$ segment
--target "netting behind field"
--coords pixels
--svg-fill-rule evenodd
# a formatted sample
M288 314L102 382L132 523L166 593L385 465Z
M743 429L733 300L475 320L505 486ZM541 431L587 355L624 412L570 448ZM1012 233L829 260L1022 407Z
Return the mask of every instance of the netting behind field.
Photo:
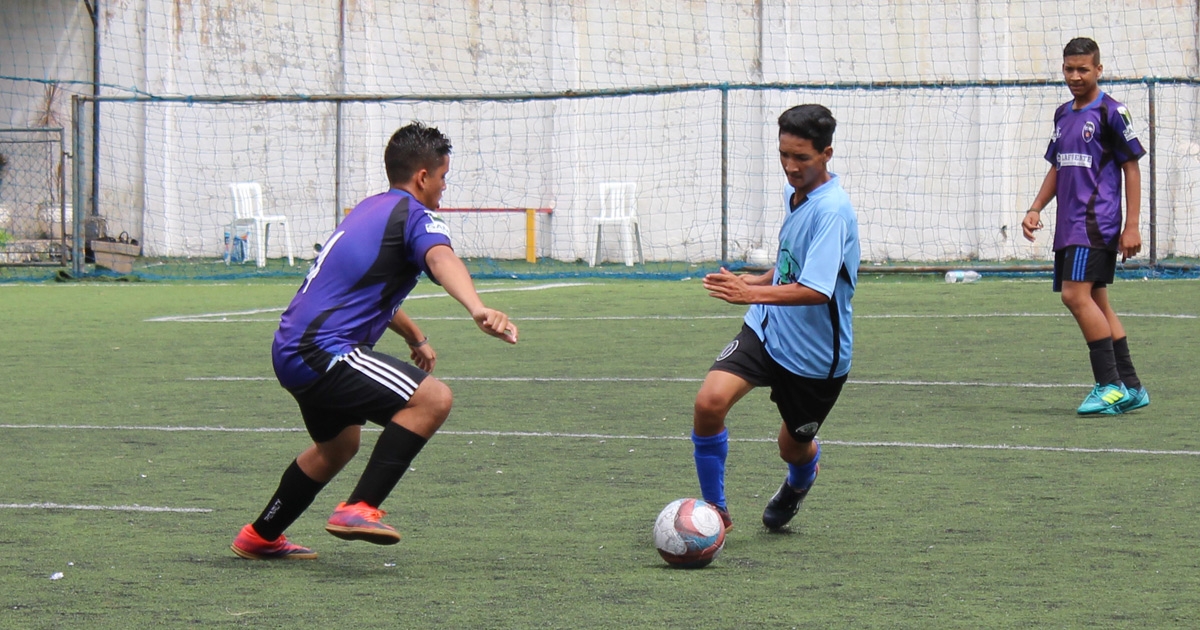
M64 225L69 225L69 214L64 204L61 175L64 165L62 151L63 129L0 129L0 264L29 264L62 262Z
M601 184L627 181L636 187L636 214L644 262L668 273L715 261L740 261L752 250L771 250L784 215L775 118L790 105L806 102L825 103L839 120L831 169L840 175L858 211L864 262L879 264L966 261L1047 261L1051 256L1049 237L1030 244L1020 236L1019 220L1049 167L1043 156L1051 125L1044 118L1061 100L1061 86L1013 84L942 87L710 87L654 93L525 99L412 101L408 100L184 103L107 101L102 103L99 203L110 233L125 231L142 241L144 256L207 259L221 258L226 244L224 228L234 217L229 183L252 180L262 185L268 213L287 215L300 258L309 258L349 207L386 187L381 154L391 132L412 119L438 125L454 142L448 189L442 201L460 255L473 258L523 261L532 235L536 255L547 273L563 272L551 264L625 263L628 243L616 226L602 229L596 251ZM1154 181L1158 214L1142 213L1144 234L1154 217L1159 257L1200 257L1200 228L1194 212L1196 187L1189 173L1200 154L1193 127L1196 87L1126 82L1108 88L1135 111L1149 111L1151 89L1161 121L1155 146L1158 170L1169 175ZM523 209L543 209L531 236ZM267 252L272 259L284 256L283 241L275 237ZM1144 177L1143 207L1150 208L1151 182ZM1147 121L1138 118L1134 128L1147 139ZM1047 228L1053 229L1053 212L1045 213Z
M61 148L71 152L80 177L59 183L79 213L79 232L131 235L145 258L166 274L221 274L232 207L228 183L260 182L269 212L287 215L297 255L308 259L348 206L386 186L380 155L389 133L412 119L443 129L456 145L445 203L458 250L490 273L569 274L631 270L624 262L637 253L615 225L596 235L601 183L633 183L642 248L633 273L679 274L773 248L782 213L775 119L787 107L808 101L826 104L840 121L833 162L859 212L864 258L869 265L1049 260L1048 237L1030 245L1021 238L1018 222L1048 167L1042 159L1054 107L1068 98L1059 70L1063 45L1074 36L1091 36L1101 44L1105 88L1129 105L1145 145L1154 119L1156 182L1143 160L1143 236L1158 258L1200 257L1200 220L1197 216L1197 81L1200 70L1200 2L985 0L862 2L846 0L609 1L493 0L463 3L365 0L196 1L14 0L0 3L0 129L55 127L78 130ZM274 266L286 251L277 228L267 249ZM531 234L523 211L529 208L550 210L537 214ZM71 96L86 99L73 111Z

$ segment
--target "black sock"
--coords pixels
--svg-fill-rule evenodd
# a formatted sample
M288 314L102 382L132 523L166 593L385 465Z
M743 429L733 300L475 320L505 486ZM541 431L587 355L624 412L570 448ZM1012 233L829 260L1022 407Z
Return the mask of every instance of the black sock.
M278 488L262 513L252 525L260 536L269 541L277 539L310 505L326 484L314 481L303 472L294 459L282 476Z
M408 469L412 461L424 446L428 440L393 422L388 422L375 446L358 483L346 503L364 502L373 507L379 507Z
M1141 387L1141 383L1137 375L1131 359L1126 336L1122 338L1113 340L1113 347L1116 364L1122 382L1130 389L1136 389Z
M1101 386L1118 384L1121 382L1117 367L1113 346L1113 341L1110 336L1093 342L1088 342L1089 354L1095 381Z

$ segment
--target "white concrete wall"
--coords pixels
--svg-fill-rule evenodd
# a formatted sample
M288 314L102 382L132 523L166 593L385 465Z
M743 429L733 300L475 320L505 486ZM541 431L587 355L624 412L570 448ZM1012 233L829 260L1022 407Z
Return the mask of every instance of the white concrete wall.
M344 41L339 45L339 0L102 1L102 73L108 94L517 94L712 83L756 84L1058 80L1062 44L1080 34L1099 40L1107 77L1197 75L1196 4L1179 2L926 0L861 3L846 0L610 1L481 0L477 2L345 0ZM719 256L721 93L712 90L673 94L499 103L347 103L343 108L342 198L334 193L335 106L328 104L211 107L202 105L104 106L102 207L112 226L142 234L149 254L213 256L221 250L221 223L229 217L227 182L254 179L265 184L269 207L289 214L305 255L331 229L338 209L386 186L380 157L388 134L413 118L440 126L456 144L447 206L554 207L541 252L565 260L587 257L599 181L636 181L647 257L659 260L710 260ZM785 107L804 102L823 102L840 121L833 160L859 210L867 260L1047 258L1047 240L1030 247L1020 237L1017 223L1040 183L1053 108L1069 96L1063 88L998 89L746 90L730 92L730 255L772 244L780 216L774 120ZM1200 256L1197 186L1196 89L1159 87L1159 251ZM522 217L452 216L464 253L523 257ZM1145 122L1148 92L1142 86L1113 85L1110 90ZM0 6L22 16L40 3L26 0ZM610 242L604 254L617 259L619 250Z

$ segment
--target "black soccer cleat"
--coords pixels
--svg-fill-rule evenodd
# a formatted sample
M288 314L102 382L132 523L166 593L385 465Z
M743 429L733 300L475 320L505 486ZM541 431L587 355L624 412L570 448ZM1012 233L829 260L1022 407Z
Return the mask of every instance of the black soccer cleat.
M764 511L762 519L764 525L771 530L777 530L787 525L798 512L803 501L811 489L811 486L802 490L793 489L785 480L775 494L769 501Z

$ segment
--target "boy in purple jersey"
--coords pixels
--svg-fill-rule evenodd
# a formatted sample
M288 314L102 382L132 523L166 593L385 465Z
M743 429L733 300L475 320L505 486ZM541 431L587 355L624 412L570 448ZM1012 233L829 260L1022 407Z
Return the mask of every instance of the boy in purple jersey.
M369 420L384 427L354 491L332 512L325 529L339 538L383 544L398 543L401 534L379 520L386 513L378 509L423 447L448 417L453 397L448 387L430 375L438 359L428 339L400 307L423 271L462 304L482 331L515 345L518 329L503 312L484 307L467 270L451 247L446 226L436 215L449 167L450 141L436 129L415 122L396 131L383 154L391 189L360 202L329 238L283 316L271 351L277 379L295 397L313 443L291 463L258 520L244 526L230 546L237 555L251 559L312 559L317 553L288 541L283 533L308 507L322 489L358 452L362 425ZM374 345L388 328L405 338L414 365L373 350Z
M1123 262L1141 250L1139 226L1141 184L1138 161L1145 153L1135 134L1128 109L1097 86L1102 70L1098 44L1089 38L1075 38L1064 47L1063 75L1074 98L1057 109L1054 116L1055 129L1044 158L1052 164L1032 205L1021 222L1024 235L1032 243L1035 231L1043 227L1039 213L1054 197L1058 199L1054 244L1055 258L1053 287L1075 318L1088 345L1095 385L1078 409L1078 414L1118 414L1147 406L1150 400L1133 367L1124 326L1108 302L1107 285L1113 283L1118 252ZM1124 179L1126 210L1123 228L1121 207L1122 175Z

